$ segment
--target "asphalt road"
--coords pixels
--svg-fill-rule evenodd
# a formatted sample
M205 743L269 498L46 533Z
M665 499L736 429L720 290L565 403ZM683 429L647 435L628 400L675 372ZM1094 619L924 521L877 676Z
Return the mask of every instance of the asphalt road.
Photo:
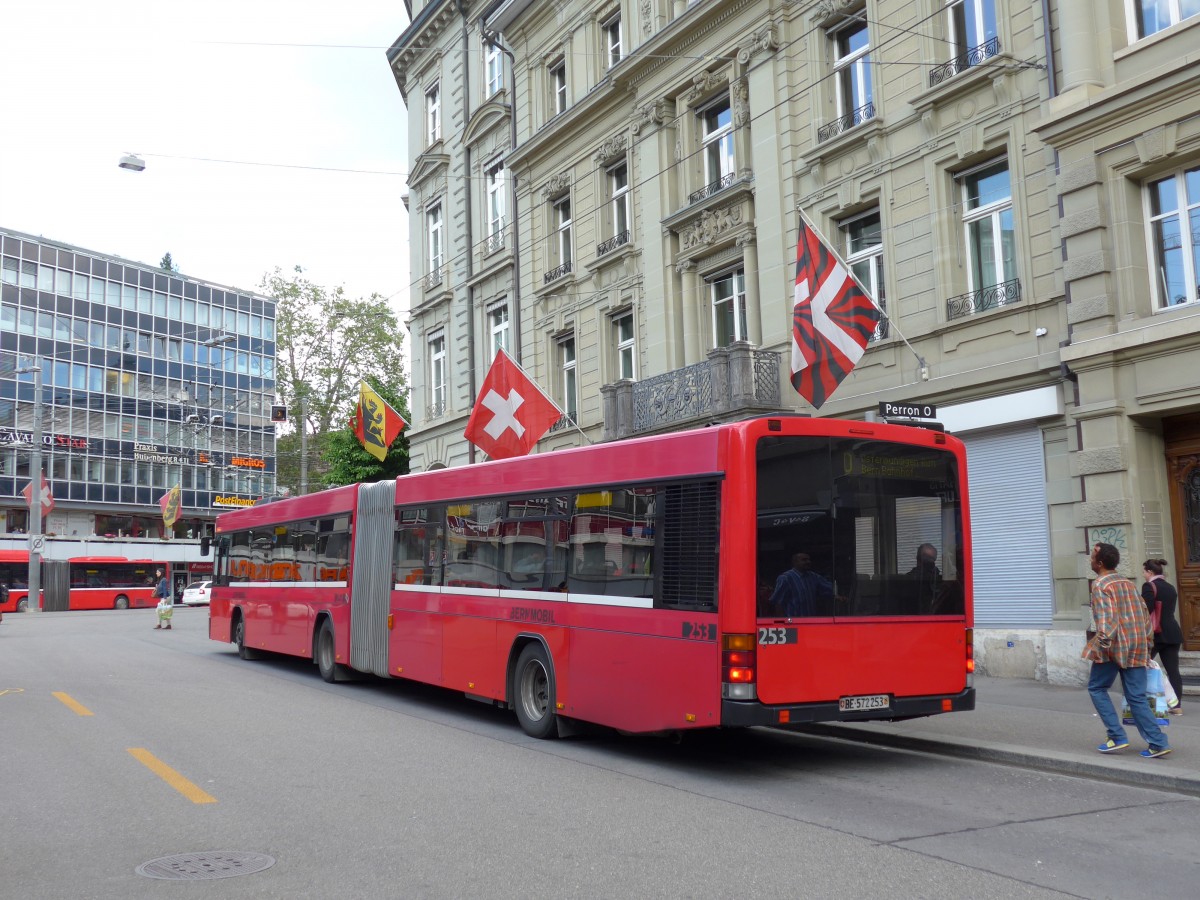
M558 741L533 741L520 732L513 715L442 691L394 680L326 685L307 662L275 658L246 663L227 645L208 641L206 609L178 609L172 632L154 631L154 610L10 614L0 626L0 898L283 897L887 897L1194 897L1197 873L1195 823L1200 820L1200 800L1189 796L819 737L760 729L689 736L681 742L596 733ZM257 858L269 869L220 879L192 878L197 871L230 871ZM149 878L138 867L174 854L186 857L176 869L153 866Z

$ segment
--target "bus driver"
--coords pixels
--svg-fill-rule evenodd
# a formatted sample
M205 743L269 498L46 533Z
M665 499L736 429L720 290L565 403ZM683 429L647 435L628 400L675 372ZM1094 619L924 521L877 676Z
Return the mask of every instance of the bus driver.
M811 558L807 552L800 551L792 556L792 568L780 575L776 582L774 591L769 600L769 608L777 615L789 618L813 616L818 612L818 599L833 600L835 591L831 582L812 570Z

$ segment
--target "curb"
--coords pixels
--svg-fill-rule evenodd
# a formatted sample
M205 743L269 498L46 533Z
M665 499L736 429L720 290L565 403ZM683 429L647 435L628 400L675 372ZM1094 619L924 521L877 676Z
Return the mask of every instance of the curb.
M1117 763L1117 756L1094 760L1075 755L1044 751L1035 753L1022 747L960 739L946 739L893 733L874 726L853 726L830 724L812 724L789 730L856 742L996 763L1030 769L1107 781L1133 786L1200 796L1200 777L1193 775L1178 775L1159 769L1135 768L1130 765L1170 767L1169 757L1163 760L1145 760L1134 754Z

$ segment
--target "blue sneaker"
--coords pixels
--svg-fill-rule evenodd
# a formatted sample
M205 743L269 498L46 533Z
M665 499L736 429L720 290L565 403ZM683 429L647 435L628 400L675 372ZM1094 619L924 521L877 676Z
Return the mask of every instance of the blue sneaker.
M1144 758L1159 758L1171 753L1171 747L1162 747L1160 748L1151 748L1141 751L1140 756Z
M1129 744L1127 740L1123 739L1119 741L1110 738L1103 744L1097 747L1097 750L1102 753L1110 753L1119 751L1127 748Z

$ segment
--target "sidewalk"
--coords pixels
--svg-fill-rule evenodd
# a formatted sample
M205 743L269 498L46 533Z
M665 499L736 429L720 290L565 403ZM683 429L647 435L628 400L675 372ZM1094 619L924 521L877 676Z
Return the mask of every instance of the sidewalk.
M1129 749L1106 755L1094 749L1105 740L1105 732L1084 687L1062 687L1024 679L1004 679L976 675L976 710L893 723L821 724L797 729L856 741L976 759L1200 796L1200 695L1183 696L1185 715L1169 717L1169 726L1164 729L1173 752L1161 759L1143 759L1138 755L1145 745L1133 725L1126 725L1130 740ZM1119 711L1121 698L1118 679L1112 696Z

